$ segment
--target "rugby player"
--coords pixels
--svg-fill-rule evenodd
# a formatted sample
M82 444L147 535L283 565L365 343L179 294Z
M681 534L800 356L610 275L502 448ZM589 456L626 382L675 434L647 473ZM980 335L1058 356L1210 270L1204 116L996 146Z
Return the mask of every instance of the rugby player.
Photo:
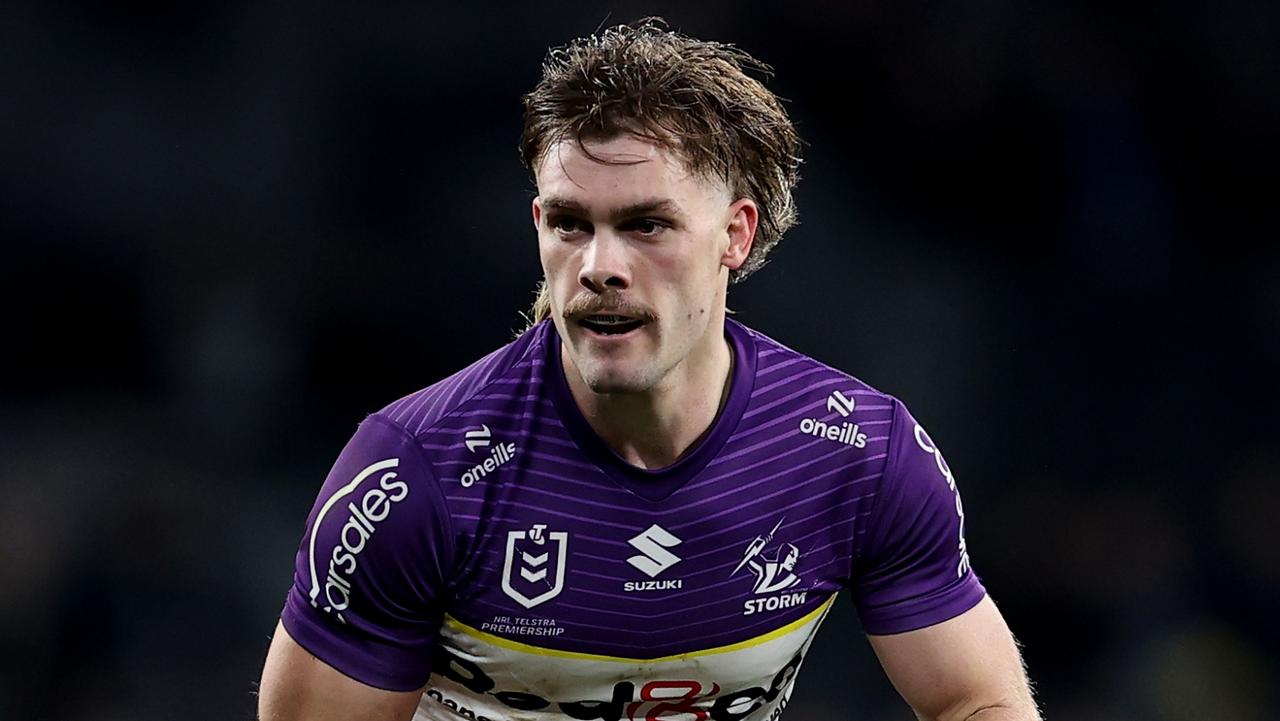
M541 82L527 97L521 152L538 185L531 209L544 276L530 327L515 340L451 377L392 403L364 420L332 469L307 520L294 577L263 671L258 710L263 721L306 719L620 719L727 720L780 718L810 643L839 591L848 588L873 648L893 684L921 720L1022 721L1038 718L1015 641L970 565L956 480L934 440L899 401L726 317L726 287L756 270L796 217L791 197L799 162L799 140L778 99L751 75L769 69L733 46L691 39L650 20L598 32L549 53Z

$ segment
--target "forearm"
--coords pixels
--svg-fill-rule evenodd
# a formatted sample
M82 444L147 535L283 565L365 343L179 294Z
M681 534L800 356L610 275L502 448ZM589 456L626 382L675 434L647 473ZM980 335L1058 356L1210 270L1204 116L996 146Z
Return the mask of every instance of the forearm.
M968 612L940 624L904 633L868 637L895 687L921 721L1040 721L1031 686L1016 642L991 599L986 598Z

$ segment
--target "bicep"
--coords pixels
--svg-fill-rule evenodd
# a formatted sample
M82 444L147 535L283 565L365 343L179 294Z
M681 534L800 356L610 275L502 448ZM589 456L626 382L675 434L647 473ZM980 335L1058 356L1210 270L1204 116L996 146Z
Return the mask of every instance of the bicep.
M318 659L290 637L282 624L278 624L264 665L259 694L258 714L261 721L334 721L349 719L367 719L371 721L404 721L412 717L423 691L396 692L376 688L350 678Z
M922 719L965 719L978 710L992 706L1012 709L1018 719L1038 719L1016 643L1003 618L989 596L970 610L952 619L921 629L890 635L868 635L870 642L894 687Z

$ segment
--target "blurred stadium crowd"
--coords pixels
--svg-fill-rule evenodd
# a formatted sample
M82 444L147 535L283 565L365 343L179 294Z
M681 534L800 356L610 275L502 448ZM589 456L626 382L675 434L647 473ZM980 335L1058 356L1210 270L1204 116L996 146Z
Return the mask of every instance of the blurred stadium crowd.
M545 48L600 26L660 13L689 34L734 42L770 63L808 146L798 201L803 222L780 244L772 264L729 296L740 320L904 399L946 452L965 497L972 561L1021 641L1047 717L1083 721L1264 721L1280 702L1280 422L1280 228L1275 197L1280 184L1280 5L1244 0L1145 7L1088 2L755 2L465 5L307 6L249 2L170 4L16 3L0 11L0 297L4 305L0 397L0 718L87 721L253 718L253 691L311 501L333 458L365 413L458 369L512 336L539 272L527 207L532 187L516 156L521 93L533 86ZM830 619L802 673L787 720L910 719L864 643L850 604Z

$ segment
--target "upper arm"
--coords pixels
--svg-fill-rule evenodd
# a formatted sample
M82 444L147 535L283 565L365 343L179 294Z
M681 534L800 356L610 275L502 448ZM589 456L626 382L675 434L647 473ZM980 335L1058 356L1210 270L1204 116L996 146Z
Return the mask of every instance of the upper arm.
M403 721L412 717L422 694L421 689L407 692L388 691L370 686L348 677L315 657L290 637L282 624L278 624L264 667L260 686L258 712L261 721L337 721L351 719L374 721Z
M988 596L972 609L954 618L929 627L892 635L869 635L870 642L893 685L921 719L942 721L960 721L985 708L1008 709L1004 718L1032 721L1038 717L1017 647L1003 617Z
M967 719L982 708L994 709L976 719L1037 719L1016 646L1006 624L971 567L965 536L965 515L956 478L933 439L899 403L893 422L885 471L865 540L855 561L853 596L865 629L891 681L921 719L948 721Z
M283 687L270 689L276 700L305 699L322 686L311 683L315 678L340 678L332 688L365 687L393 692L419 691L430 677L437 638L444 611L446 587L454 548L446 502L417 441L395 424L378 416L369 416L343 450L322 487L309 516L296 558L294 579L281 614L282 633L275 635L266 675Z
M936 443L898 401L890 430L886 462L870 517L854 559L852 573L852 597L865 630L871 634L893 634L934 625L972 609L985 595L985 590L972 569L965 537L965 516L956 479Z

